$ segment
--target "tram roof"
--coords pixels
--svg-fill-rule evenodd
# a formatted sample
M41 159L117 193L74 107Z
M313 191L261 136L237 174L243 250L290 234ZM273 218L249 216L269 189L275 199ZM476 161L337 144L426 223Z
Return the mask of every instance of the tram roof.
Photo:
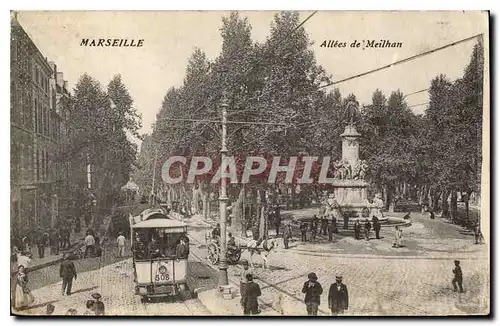
M136 223L131 225L133 229L138 228L175 228L184 227L187 225L186 224L180 221L166 218L164 219L158 218L156 219L150 219Z

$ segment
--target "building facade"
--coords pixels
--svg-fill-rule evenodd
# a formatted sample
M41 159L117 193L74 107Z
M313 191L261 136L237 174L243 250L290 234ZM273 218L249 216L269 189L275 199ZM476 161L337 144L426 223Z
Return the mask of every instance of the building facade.
M11 222L12 230L24 232L40 226L45 228L53 226L59 215L60 184L67 178L67 166L61 164L60 153L64 149L65 123L68 118L69 92L62 73L58 72L55 64L47 61L14 16L11 20L11 163Z

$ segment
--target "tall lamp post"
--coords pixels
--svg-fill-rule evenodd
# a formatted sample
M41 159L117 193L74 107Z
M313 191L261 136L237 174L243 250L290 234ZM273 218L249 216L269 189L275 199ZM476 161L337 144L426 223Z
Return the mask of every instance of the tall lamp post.
M226 178L222 177L221 178L219 202L220 208L220 225L221 229L220 240L220 250L219 277L219 286L223 286L228 285L228 278L227 271L228 267L227 260L226 226L228 197L227 196L227 182ZM221 165L225 173L227 150L227 109L228 105L225 96L220 105L222 113L222 144L220 152L221 154ZM224 172L220 169L221 174Z

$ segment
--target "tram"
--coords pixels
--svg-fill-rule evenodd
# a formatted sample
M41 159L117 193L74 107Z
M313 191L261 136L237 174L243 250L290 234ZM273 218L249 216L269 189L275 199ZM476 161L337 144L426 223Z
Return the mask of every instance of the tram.
M133 257L134 278L136 295L140 295L143 302L156 297L179 296L182 301L193 297L186 282L188 267L189 241L187 234L187 227L185 223L169 218L160 207L155 209L147 209L136 216L130 216L131 237Z

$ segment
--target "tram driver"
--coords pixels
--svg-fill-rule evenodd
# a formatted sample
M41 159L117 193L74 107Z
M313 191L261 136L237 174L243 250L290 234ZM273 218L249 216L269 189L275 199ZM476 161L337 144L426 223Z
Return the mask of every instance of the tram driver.
M157 258L161 256L159 244L157 239L153 236L148 246L150 258Z

